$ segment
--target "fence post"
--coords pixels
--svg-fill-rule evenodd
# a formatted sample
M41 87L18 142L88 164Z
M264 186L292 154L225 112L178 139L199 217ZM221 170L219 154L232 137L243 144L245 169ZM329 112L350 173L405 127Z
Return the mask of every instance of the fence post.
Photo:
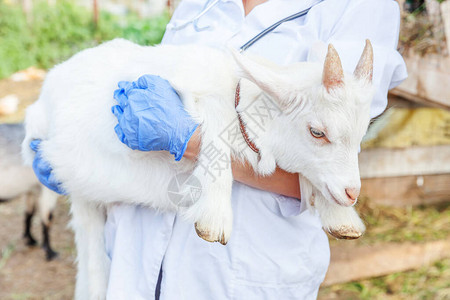
M28 23L29 25L32 21L32 13L33 5L32 0L22 0L22 8L26 17Z
M93 20L95 29L99 28L98 27L99 12L98 9L98 0L93 0Z

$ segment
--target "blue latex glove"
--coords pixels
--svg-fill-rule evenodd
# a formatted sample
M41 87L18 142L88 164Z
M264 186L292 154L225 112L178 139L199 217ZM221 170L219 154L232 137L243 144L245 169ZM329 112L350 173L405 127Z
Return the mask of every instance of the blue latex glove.
M113 106L112 111L118 120L115 131L119 139L131 149L143 151L157 151L164 150L168 151L175 156L175 160L179 161L182 157L186 149L188 142L198 125L194 122L190 116L185 110L180 98L168 81L158 76L150 75L144 75L134 82L119 82L119 88L114 93L114 98L118 101L119 105Z
M33 162L32 167L37 177L42 184L51 190L59 194L66 195L66 192L62 189L61 184L54 176L52 172L53 170L49 163L45 160L44 160L42 156L42 152L40 151L39 146L42 140L32 140L30 144L31 149L36 152Z

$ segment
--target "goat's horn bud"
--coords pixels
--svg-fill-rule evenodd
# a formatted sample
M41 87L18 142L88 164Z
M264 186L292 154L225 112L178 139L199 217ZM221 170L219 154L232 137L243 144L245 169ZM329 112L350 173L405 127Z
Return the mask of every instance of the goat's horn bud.
M365 47L361 57L356 67L354 72L354 76L359 79L363 79L364 78L368 80L370 82L372 82L373 74L373 49L370 40L369 41L367 38Z
M325 60L322 80L323 84L329 92L332 89L343 85L343 81L344 77L343 70L340 58L338 54L333 45L329 44L328 48L328 52Z

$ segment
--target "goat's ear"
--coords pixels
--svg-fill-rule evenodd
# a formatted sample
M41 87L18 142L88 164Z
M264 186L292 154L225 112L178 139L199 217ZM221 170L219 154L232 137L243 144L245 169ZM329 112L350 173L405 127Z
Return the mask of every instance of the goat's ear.
M326 89L330 91L335 88L342 87L344 83L344 75L342 66L340 58L337 52L332 44L329 44L328 49L327 55L325 60L323 73L322 78L322 82Z
M369 81L370 82L372 82L373 74L373 49L370 40L369 41L367 38L365 47L361 57L355 69L354 74L355 78L360 79L365 79Z
M240 53L234 49L229 49L238 67L238 75L253 82L266 93L272 97L278 102L282 102L286 96L286 78L281 66L261 58L251 58Z

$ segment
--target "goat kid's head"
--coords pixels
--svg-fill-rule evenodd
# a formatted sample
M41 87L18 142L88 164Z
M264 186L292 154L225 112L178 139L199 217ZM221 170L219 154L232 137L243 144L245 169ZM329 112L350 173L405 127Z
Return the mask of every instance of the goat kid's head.
M329 200L344 206L350 206L356 203L361 184L358 165L358 153L360 144L370 121L369 113L370 105L373 95L372 83L373 65L373 52L371 44L367 39L363 53L353 74L344 74L338 53L330 43L324 65L299 63L288 66L280 66L234 53L234 57L237 63L240 75L254 83L280 107L282 114L273 120L264 134L268 137L266 141L278 166L288 171L302 173Z

